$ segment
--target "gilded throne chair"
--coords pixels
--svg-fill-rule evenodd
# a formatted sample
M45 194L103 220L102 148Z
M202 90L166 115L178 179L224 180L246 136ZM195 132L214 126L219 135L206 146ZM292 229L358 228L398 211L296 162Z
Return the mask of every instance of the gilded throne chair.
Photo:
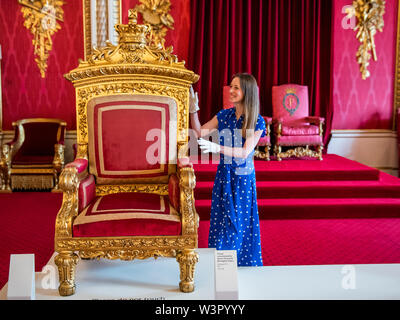
M297 157L315 157L322 161L323 141L323 128L324 118L309 115L308 87L294 84L286 84L272 87L272 97L273 117L272 117L274 132L274 154L279 162L282 158Z
M63 192L63 204L56 218L55 251L59 254L54 258L59 270L59 293L63 296L74 294L76 265L80 259L116 259L127 260L163 257L175 257L179 265L180 274L176 277L181 291L190 292L194 290L194 274L198 256L196 252L198 220L194 205L193 190L195 186L195 174L187 154L189 111L189 88L198 80L199 76L186 69L168 49L162 49L152 46L148 35L150 26L137 24L135 11L129 10L129 25L116 24L115 28L119 34L119 43L116 47L110 44L64 76L75 85L77 100L77 154L74 161L66 165L60 176L60 187Z
M7 143L3 144L1 151L0 166L2 181L1 192L10 192L16 189L22 189L27 190L31 189L38 190L51 189L58 191L58 178L64 166L64 145L66 122L60 119L42 118L32 118L30 119L24 119L13 122L14 132L14 136L13 140Z
M256 146L254 156L258 158L270 161L271 138L271 129L270 129L272 122L272 118L264 116L263 116L266 126L266 134L265 136L260 138ZM233 108L233 104L230 101L230 86L224 86L223 89L223 109Z

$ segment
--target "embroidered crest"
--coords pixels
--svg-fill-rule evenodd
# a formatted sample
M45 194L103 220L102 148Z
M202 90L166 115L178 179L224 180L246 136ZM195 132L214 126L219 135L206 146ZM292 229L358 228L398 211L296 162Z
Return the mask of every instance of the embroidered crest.
M299 99L296 94L296 90L292 88L290 88L286 90L286 93L283 99L283 107L284 107L286 111L288 111L291 116L294 114L299 107L300 106L300 102Z

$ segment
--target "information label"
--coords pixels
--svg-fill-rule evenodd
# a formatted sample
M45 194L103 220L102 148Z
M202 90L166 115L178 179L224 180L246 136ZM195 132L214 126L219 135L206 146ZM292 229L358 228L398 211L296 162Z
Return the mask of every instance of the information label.
M35 300L35 273L34 254L14 254L10 256L9 277L8 281L7 298L9 300Z
M236 250L215 250L215 298L218 300L238 300L238 280L237 259L237 255Z

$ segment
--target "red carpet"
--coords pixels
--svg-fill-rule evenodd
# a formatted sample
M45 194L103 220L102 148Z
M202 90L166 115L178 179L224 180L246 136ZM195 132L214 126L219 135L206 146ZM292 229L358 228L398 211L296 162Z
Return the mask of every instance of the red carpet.
M400 263L400 179L388 175L346 159L333 155L327 155L323 161L287 160L281 162L273 161L256 161L258 196L260 218L262 250L264 265L360 264L371 263ZM2 245L0 252L0 289L7 282L10 254L35 253L36 271L40 271L50 258L54 249L54 232L55 218L62 201L62 194L35 192L16 192L11 194L0 194L0 213L2 220L0 227L0 238ZM216 165L195 165L197 184L195 191L196 207L201 217L199 232L199 247L207 247L209 222L211 191L216 169ZM275 169L285 178L281 181L275 181L278 176ZM345 173L354 180L344 179ZM333 180L337 172L339 179Z
M15 192L11 194L0 194L0 214L1 218L0 231L0 239L2 246L0 252L0 289L8 280L10 254L20 254L31 253L35 254L35 268L38 273L50 258L54 251L54 237L55 219L62 202L62 193L38 192Z

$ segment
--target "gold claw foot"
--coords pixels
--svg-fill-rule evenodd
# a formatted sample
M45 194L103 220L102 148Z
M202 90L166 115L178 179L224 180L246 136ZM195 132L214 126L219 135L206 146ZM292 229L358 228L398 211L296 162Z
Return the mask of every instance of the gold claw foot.
M75 294L75 268L79 259L75 253L71 252L60 252L55 258L55 264L57 265L59 273L59 280L60 284L58 289L61 296L67 296Z
M195 266L198 261L198 255L194 249L185 249L178 252L176 260L179 264L180 268L180 280L179 287L182 292L189 293L194 291L194 278Z

